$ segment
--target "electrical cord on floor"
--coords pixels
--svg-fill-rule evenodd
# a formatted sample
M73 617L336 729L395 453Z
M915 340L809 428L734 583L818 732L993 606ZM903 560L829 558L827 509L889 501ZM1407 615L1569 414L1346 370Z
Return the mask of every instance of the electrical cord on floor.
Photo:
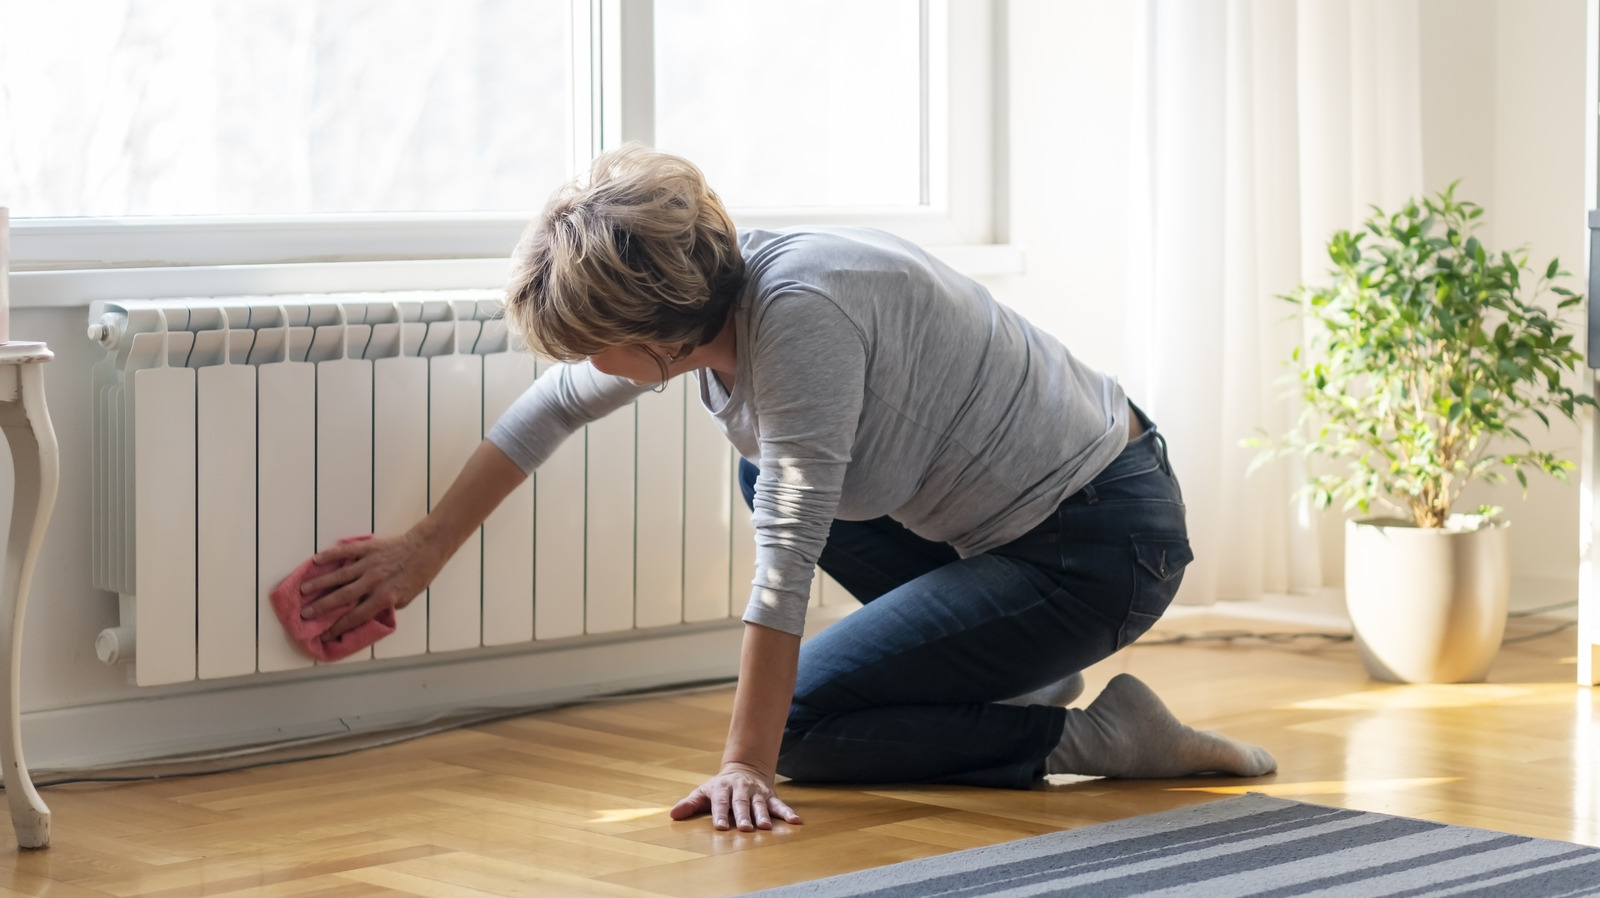
M397 744L455 729L487 723L528 713L520 710L465 719L451 724L414 731L408 731L400 735L374 741L368 741L332 751L286 757L202 770L178 770L137 775L73 775L33 782L36 788L83 783L124 783L195 777L249 770L294 763L332 758ZM137 765L119 765L119 767L135 767L202 763L190 757L179 760L148 762ZM262 746L261 751L282 750L283 745ZM296 740L292 745L304 744L306 740Z
M1181 634L1153 639L1141 639L1134 644L1140 646L1164 646L1212 642L1232 643L1249 641L1262 642L1278 645L1286 645L1313 640L1331 643L1351 642L1353 636L1348 633L1314 632L1257 632L1238 630L1223 630Z
M355 737L349 733L334 733L214 753L107 766L50 771L47 778L34 780L35 788L84 783L114 784L207 776L338 757L403 743L437 734L542 712L578 706L687 695L724 688L736 682L733 678L701 681L669 687L631 691L547 705L495 710L476 714L437 715L419 722L423 728L381 735L331 750L195 770L194 765L264 754ZM97 770L135 770L144 768L172 768L131 775L95 774ZM429 727L425 724L447 718L447 723Z
M1513 619L1534 616L1553 611L1576 607L1579 603L1575 600L1536 608L1520 610L1508 613L1507 617Z
M1354 635L1347 633L1319 632L1259 632L1240 630L1221 630L1198 633L1185 633L1153 639L1141 639L1134 645L1145 646L1166 646L1201 643L1263 642L1276 645L1290 645L1313 640L1326 643L1340 643L1352 641ZM1501 644L1505 645L1533 641L1561 633L1576 626L1577 620L1569 620L1551 628L1537 632L1503 639ZM1577 600L1507 613L1507 619L1521 619L1578 606Z
M1576 626L1577 620L1569 620L1555 627L1534 633L1510 638L1503 639L1501 644L1506 645L1537 640L1563 632Z

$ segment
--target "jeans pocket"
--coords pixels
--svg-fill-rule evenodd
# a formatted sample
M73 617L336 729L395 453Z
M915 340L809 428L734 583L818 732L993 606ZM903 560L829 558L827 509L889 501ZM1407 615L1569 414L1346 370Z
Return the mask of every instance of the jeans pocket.
M1194 558L1187 537L1181 534L1139 534L1130 534L1134 592L1130 602L1128 615L1119 632L1118 647L1124 647L1147 632L1167 609L1179 588L1185 568Z

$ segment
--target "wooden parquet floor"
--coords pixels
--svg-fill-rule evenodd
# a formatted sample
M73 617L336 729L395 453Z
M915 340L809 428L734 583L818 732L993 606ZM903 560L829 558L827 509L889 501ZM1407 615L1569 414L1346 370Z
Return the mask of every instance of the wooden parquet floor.
M0 851L0 894L81 898L112 896L310 896L720 896L1182 806L1244 791L1600 845L1600 716L1592 690L1574 686L1571 631L1505 648L1487 684L1401 687L1368 682L1350 645L1240 643L1134 647L1088 672L1090 697L1115 673L1130 671L1147 680L1185 721L1268 746L1281 761L1278 774L1256 780L1111 781L1064 778L1029 792L927 786L848 789L788 786L783 792L807 822L761 834L717 833L703 820L671 823L664 810L716 767L732 690L575 707L477 726L349 756L194 778L135 783L61 785L43 791L54 813L54 847L42 852ZM1164 623L1166 632L1228 626L1283 630L1281 625L1190 618ZM1521 621L1514 630L1531 633L1549 622Z

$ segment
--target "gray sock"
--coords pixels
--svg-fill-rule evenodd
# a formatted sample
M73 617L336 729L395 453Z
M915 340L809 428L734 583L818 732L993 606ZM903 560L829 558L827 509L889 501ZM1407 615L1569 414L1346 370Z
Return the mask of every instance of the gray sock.
M1129 778L1168 778L1217 773L1246 777L1262 776L1276 770L1276 760L1265 749L1208 731L1196 730L1177 720L1148 686L1129 674L1118 674L1086 710L1069 710L1061 741L1047 758L1046 773Z
M1067 707L1083 693L1085 684L1082 672L1075 672L1060 680L1024 694L997 702L1001 704L1021 706L1040 705Z

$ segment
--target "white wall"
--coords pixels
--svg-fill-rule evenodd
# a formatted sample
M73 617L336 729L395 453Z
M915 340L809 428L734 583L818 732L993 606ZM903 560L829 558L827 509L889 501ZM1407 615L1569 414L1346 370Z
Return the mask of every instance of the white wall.
M1427 189L1436 190L1461 177L1458 195L1480 202L1486 209L1483 238L1487 246L1510 249L1527 246L1535 269L1557 256L1575 276L1566 286L1581 292L1585 289L1586 210L1585 95L1586 10L1584 0L1422 0L1424 168ZM1576 475L1569 484L1534 474L1525 502L1516 484L1471 489L1467 501L1502 505L1511 524L1515 606L1576 600L1578 549L1578 496ZM1577 462L1581 438L1577 425L1558 420L1548 432L1535 420L1526 430L1539 446ZM1583 316L1580 308L1568 317L1581 341Z
M1027 273L987 282L997 296L1061 339L1085 361L1111 373L1122 369L1125 343L1124 302L1127 286L1130 127L1136 4L1117 2L1056 2L1052 0L1010 0L1010 240L1027 248Z

